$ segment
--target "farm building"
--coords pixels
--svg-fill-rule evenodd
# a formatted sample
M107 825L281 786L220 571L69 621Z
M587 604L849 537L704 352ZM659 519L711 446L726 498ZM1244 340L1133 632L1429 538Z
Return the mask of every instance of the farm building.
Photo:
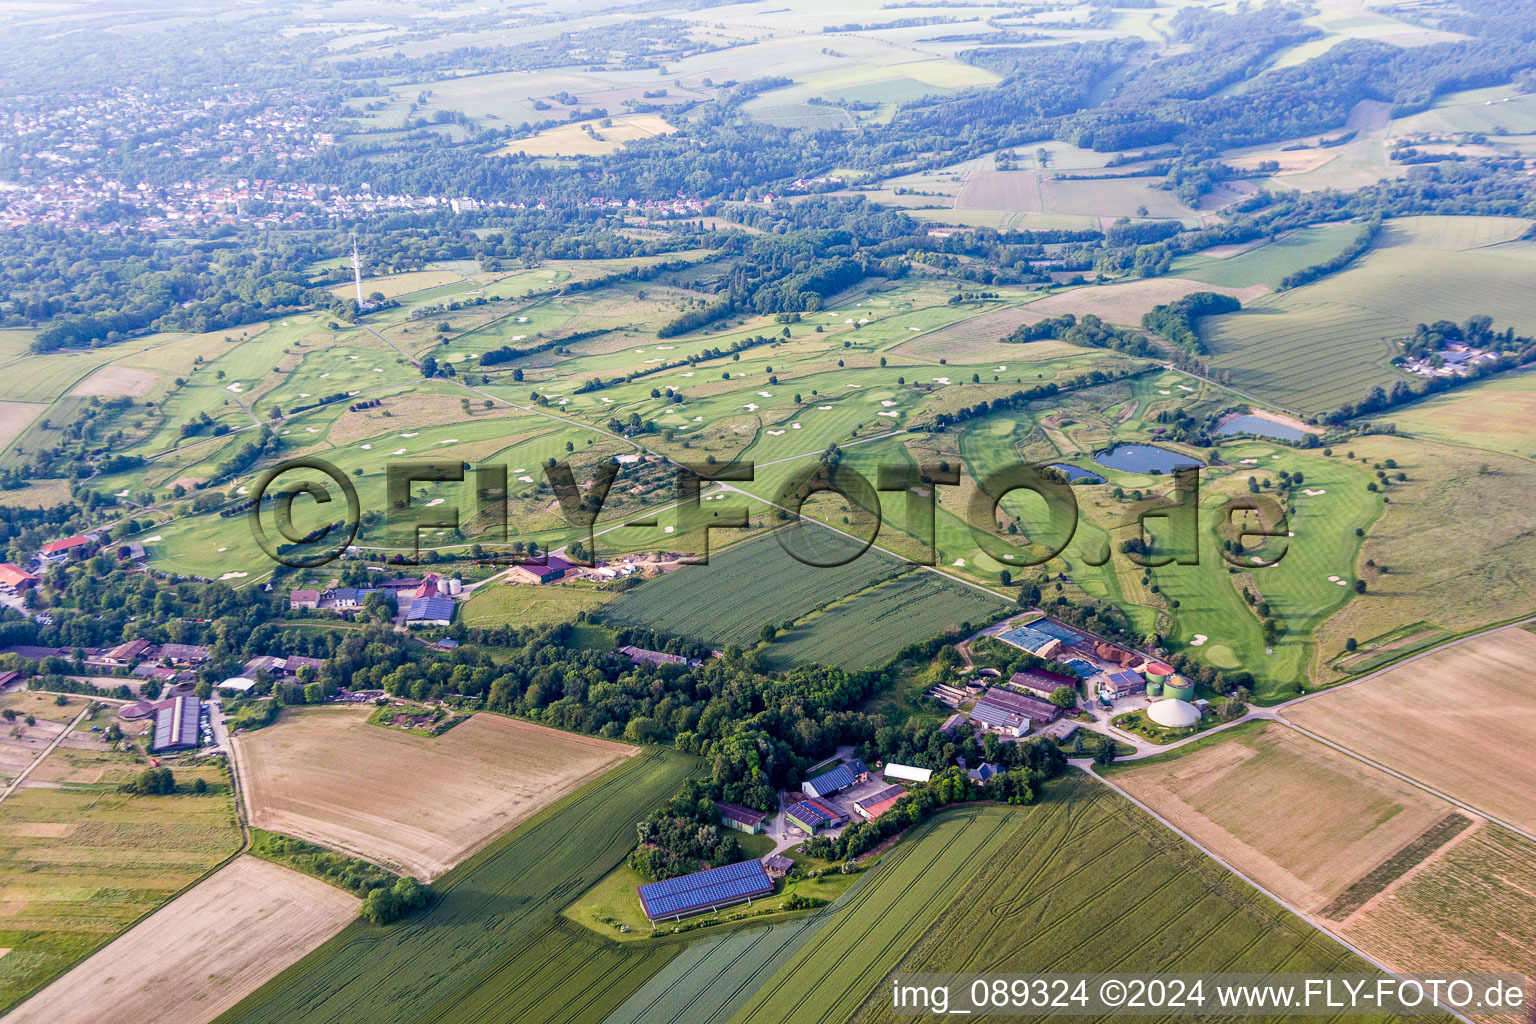
M1038 628L1036 624L1016 627L999 634L997 639L1041 657L1050 658L1060 651L1063 645L1062 640Z
M896 763L889 763L884 766L882 774L886 780L896 779L909 782L924 783L929 781L933 773L932 769L922 768Z
M212 654L208 647L200 645L174 644L165 644L160 647L159 654L160 658L175 664L197 665L209 660Z
M1002 706L983 699L974 706L970 714L970 720L988 731L1013 736L1022 736L1028 731L1029 719Z
M301 656L289 656L283 659L283 672L286 676L297 678L306 668L311 670L313 675L317 677L324 665L323 659Z
M677 919L742 903L772 893L774 884L763 864L755 859L639 886L637 891L646 915L650 920Z
M38 577L31 573L12 563L0 563L0 591L9 594L14 594L33 586L38 582Z
M183 695L164 702L156 706L156 714L151 753L177 752L198 747L200 702L197 697Z
M1004 770L998 766L984 762L976 768L968 770L967 774L970 779L974 781L984 783L993 776L1001 773Z
M1146 681L1142 676L1128 669L1106 671L1099 684L1100 693L1112 700L1146 693Z
M866 797L856 800L853 804L853 810L867 821L872 821L896 802L899 798L906 795L906 790L900 786L890 786Z
M94 534L82 534L46 543L39 550L39 558L45 562L57 562L64 561L75 554L87 554L98 542Z
M142 639L135 639L118 645L101 655L100 661L108 666L124 667L135 664L152 646L150 641Z
M229 690L240 694L248 693L256 684L254 679L242 676L236 676L223 680L214 689L223 690Z
M423 597L413 600L406 616L406 625L411 626L446 626L451 624L454 611L454 600L446 597Z
M755 834L763 830L763 822L768 816L764 813L734 804L716 801L716 807L720 814L722 824L727 827L744 833Z
M847 816L823 801L812 797L807 798L791 806L786 812L786 818L789 824L813 835L822 828L830 828L839 826L847 821Z
M368 588L349 588L337 588L326 595L329 599L331 607L340 610L348 610L355 609L361 606L368 595L374 592Z
M312 609L318 609L321 596L319 590L302 589L291 591L289 598L289 610Z
M997 688L992 688L986 691L971 713L972 720L980 722L989 730L1017 736L1023 735L1031 723L1035 725L1045 725L1055 721L1062 713L1062 709L1037 697Z
M844 764L804 781L801 786L802 793L810 797L825 797L851 787L857 783L867 781L869 773L868 769L860 760L854 759Z
M1048 698L1057 690L1063 687L1071 688L1075 692L1079 681L1072 677L1041 669L1029 669L1013 674L1009 680L1010 685L1027 690L1043 698Z
M573 564L557 556L549 556L543 564L518 564L510 568L507 573L510 578L519 582L538 584L544 584L554 582L564 578L576 568Z
M695 665L699 663L696 659L692 660L677 655L640 648L633 645L624 645L617 648L618 652L637 664L661 665L666 664L686 664Z
M763 863L770 877L785 877L794 867L794 862L791 858L777 854L766 857Z

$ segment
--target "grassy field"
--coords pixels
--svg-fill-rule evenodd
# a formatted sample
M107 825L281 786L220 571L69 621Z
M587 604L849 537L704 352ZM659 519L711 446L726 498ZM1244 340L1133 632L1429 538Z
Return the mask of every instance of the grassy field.
M618 864L635 842L635 825L647 811L668 797L697 766L695 761L666 750L649 749L531 818L433 885L439 896L426 912L384 928L359 921L218 1019L222 1022L287 1022L311 1017L321 1005L332 1024L402 1024L428 1018L448 1024L495 1019L599 1023L676 954L681 947L663 944L639 950L602 940L576 925L557 921L559 908Z
M381 862L424 878L436 877L518 821L525 819L636 751L621 744L566 733L494 715L477 715L434 738L368 723L369 707L289 709L278 723L237 738L252 824ZM358 778L398 778L404 786L357 786Z
M1004 598L972 588L935 572L921 570L885 581L802 618L763 650L769 666L778 670L815 661L854 670L881 666L906 644L970 622L978 624L1001 613L1008 606Z
M869 549L842 566L827 568L808 567L795 559L772 535L747 540L711 557L708 565L685 566L636 587L605 606L601 616L612 625L640 625L665 632L689 636L708 643L750 646L756 642L761 624L796 619L846 595L897 575L905 563ZM857 553L857 545L828 531L818 531L823 561Z
M1536 653L1536 635L1513 627L1446 648L1393 668L1367 681L1286 709L1286 719L1521 828L1536 832L1536 772L1524 755L1536 741L1536 681L1529 670Z
M9 911L0 927L0 946L9 950L0 961L0 1009L8 1008L72 965L90 955L234 853L241 844L227 773L221 764L173 769L181 792L163 796L131 796L117 792L120 783L150 765L97 743L90 746L59 747L38 767L38 781L48 788L22 787L0 804L0 881ZM211 784L207 795L193 795L189 789L198 777Z
M1531 437L1530 425L1536 418L1536 373L1525 371L1504 374L1449 393L1428 398L1392 412L1392 419L1403 435L1536 459L1536 441Z
M1156 765L1134 768L1114 776L1117 783L1274 893L1306 911L1317 912L1372 869L1432 827L1454 809L1449 804L1282 726L1273 725Z
M506 583L495 583L476 590L470 600L463 603L459 615L460 620L470 627L488 627L506 625L550 624L574 620L579 612L599 610L614 596L614 592L589 586L555 584L538 586Z
M1390 221L1382 230L1373 249L1346 270L1309 285L1246 304L1242 311L1208 319L1202 329L1214 369L1230 373L1232 386L1265 398L1284 408L1309 412L1327 411L1361 396L1372 387L1405 379L1389 362L1399 350L1394 340L1411 334L1416 323L1486 314L1524 334L1536 328L1536 306L1520 283L1530 275L1529 259L1496 254L1490 247L1524 233L1528 220L1488 217L1416 217Z
M511 140L501 152L549 156L594 156L614 152L628 142L674 132L678 130L657 114L637 114L604 119L567 123L530 137Z
M359 901L324 883L254 857L241 856L133 928L15 1010L7 1019L22 1024L69 1024L110 1019L121 1024L204 1024L322 943L356 917Z

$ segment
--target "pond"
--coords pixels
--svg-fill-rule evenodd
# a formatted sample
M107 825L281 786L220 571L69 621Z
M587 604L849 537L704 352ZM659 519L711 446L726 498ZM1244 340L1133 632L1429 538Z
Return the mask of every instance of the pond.
M1216 432L1223 435L1247 434L1300 443L1307 433L1292 426L1258 415L1242 415L1232 419L1218 428Z
M1146 474L1156 472L1168 475L1181 468L1191 468L1203 466L1203 462L1171 450L1147 444L1130 443L1117 445L1113 448L1096 453L1093 458L1096 463L1123 472Z
M1105 482L1102 478L1095 473L1075 465L1063 463L1050 464L1051 468L1063 473L1070 484L1101 484Z

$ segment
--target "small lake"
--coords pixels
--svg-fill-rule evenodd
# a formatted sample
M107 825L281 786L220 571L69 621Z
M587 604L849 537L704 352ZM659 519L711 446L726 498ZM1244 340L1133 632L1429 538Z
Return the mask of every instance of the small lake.
M1096 463L1118 471L1143 474L1155 472L1170 474L1179 469L1201 467L1204 463L1191 457L1164 448L1145 444L1130 443L1117 445L1113 448L1096 453L1093 458Z
M1267 437L1299 443L1305 438L1306 432L1291 426L1257 415L1250 414L1236 417L1218 428L1216 432L1222 435L1246 434Z
M1059 463L1050 465L1051 468L1063 473L1071 484L1101 484L1105 482L1102 477L1093 472L1071 464Z

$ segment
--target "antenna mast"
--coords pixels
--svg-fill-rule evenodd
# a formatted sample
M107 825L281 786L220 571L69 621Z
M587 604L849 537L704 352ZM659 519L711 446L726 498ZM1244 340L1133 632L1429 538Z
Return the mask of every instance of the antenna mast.
M355 232L352 232L352 266L356 289L356 296L359 307L365 306L361 274L361 261L358 250Z

